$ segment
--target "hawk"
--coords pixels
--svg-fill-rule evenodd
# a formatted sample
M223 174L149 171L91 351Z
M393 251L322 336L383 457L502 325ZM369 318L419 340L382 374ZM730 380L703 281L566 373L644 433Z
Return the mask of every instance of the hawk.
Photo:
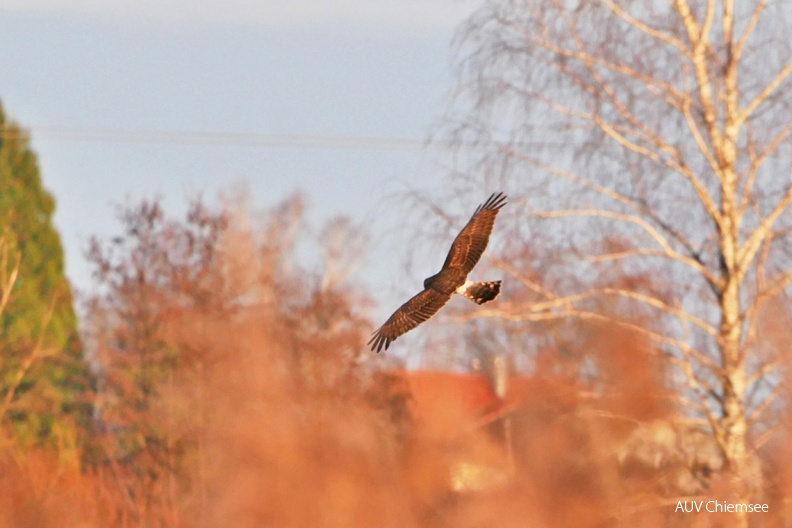
M458 293L478 304L482 304L496 298L500 292L501 281L482 282L466 280L468 275L478 262L486 247L498 212L506 203L506 197L502 192L490 196L483 204L478 207L466 225L455 239L440 272L424 280L424 289L405 303L377 330L373 334L369 343L372 351L380 352L383 348L387 350L391 342L430 318L446 304L454 293Z

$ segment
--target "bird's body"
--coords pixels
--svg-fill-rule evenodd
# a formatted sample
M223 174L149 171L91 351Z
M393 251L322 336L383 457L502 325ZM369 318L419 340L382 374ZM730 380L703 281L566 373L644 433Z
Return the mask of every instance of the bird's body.
M424 280L424 288L431 288L441 293L451 295L466 282L467 273L458 268L448 268Z
M456 237L440 272L424 280L424 290L402 305L373 335L369 343L374 351L387 350L392 341L430 318L446 304L454 293L458 293L480 305L497 297L500 292L501 281L482 282L468 281L467 277L479 260L487 245L498 211L506 204L506 196L501 193L491 195L487 201L478 207L467 224Z

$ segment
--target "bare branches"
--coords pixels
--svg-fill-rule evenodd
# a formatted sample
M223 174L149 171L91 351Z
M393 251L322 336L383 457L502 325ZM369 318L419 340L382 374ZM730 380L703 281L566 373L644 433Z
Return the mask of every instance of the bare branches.
M685 44L672 36L652 28L648 25L633 17L617 4L609 0L603 0L603 3L609 7L615 14L632 26L644 33L652 37L660 40L676 48L682 53L686 53L686 48Z
M786 140L792 131L792 121L771 139L760 153L751 157L751 162L747 181L743 189L740 204L740 209L739 213L741 218L748 206L753 189L753 186L757 176L759 168L766 159L776 151L780 144Z
M739 40L733 50L733 57L735 61L740 61L745 46L749 38L756 26L767 3L767 0L760 0L753 12L751 18Z
M706 384L696 372L689 350L681 350L684 355L682 360L675 363L684 374L689 389L696 397L698 401L697 411L705 415L708 424L713 432L718 443L723 450L725 446L725 440L719 426L717 417L711 408L709 398L714 390ZM710 369L715 373L717 370Z
M685 377L673 379L680 393L710 426L724 457L738 474L748 459L748 422L762 413L759 407L749 416L749 385L774 374L775 365L763 369L751 354L761 346L756 336L761 306L792 288L792 269L782 260L790 255L792 241L776 232L792 208L792 185L780 181L776 165L789 164L787 144L792 134L787 113L756 115L760 107L788 108L792 101L782 89L792 75L792 63L781 63L778 72L763 79L764 64L752 69L746 51L751 36L766 29L762 20L768 1L756 0L748 8L731 0L679 1L649 5L611 0L576 3L574 8L560 0L514 3L497 12L485 32L476 34L491 59L481 71L471 60L470 86L478 88L475 111L485 106L484 121L474 121L481 131L492 123L499 153L509 157L491 173L530 179L534 167L547 173L546 183L553 205L537 199L535 208L522 215L552 221L578 218L567 226L582 228L572 234L562 229L541 237L542 244L558 234L558 247L547 250L558 289L522 272L523 266L499 262L500 267L522 283L524 298L510 297L512 304L476 311L475 316L523 322L568 319L596 321L632 330L673 351L667 358ZM634 309L660 316L648 324L632 321ZM524 137L536 133L540 149L525 151ZM556 258L570 247L585 247L575 259ZM553 151L544 155L540 139L552 137ZM602 219L604 229L588 229L586 219ZM525 116L513 117L519 108L526 108Z
M605 95L612 106L630 127L615 124L604 118L599 108L589 113L574 110L541 94L534 94L535 99L544 101L548 106L562 113L591 122L622 147L648 159L661 164L685 177L693 187L706 211L719 225L722 221L715 201L694 171L685 163L677 149L667 142L660 134L648 127L629 110L620 100L616 89L600 75L595 66L602 67L643 83L646 87L657 87L665 97L672 97L668 102L684 114L702 154L717 175L720 171L719 164L698 130L690 111L691 101L690 94L680 91L667 82L640 72L626 65L613 62L587 52L571 18L566 16L567 25L578 50L566 49L549 41L546 37L526 36L533 44L549 51L558 57L557 68L582 87L589 85L563 65L566 59L576 59L582 62L594 81L590 88ZM714 144L720 145L721 139L712 107L711 92L702 92L704 108L710 106L709 133ZM706 65L704 71L697 73L707 79ZM705 61L703 55L699 62ZM711 14L708 23L712 23Z
M634 209L640 209L641 205L637 202L629 197L612 189L600 185L588 179L550 165L543 163L536 159L532 158L505 144L498 145L499 150L509 155L517 158L521 161L527 164L544 170L551 174L565 179L571 182L598 193L603 196Z
M556 218L576 216L584 216L601 217L609 219L622 221L631 223L640 227L652 238L667 252L671 253L673 250L665 238L653 227L647 222L638 216L619 213L602 209L573 209L569 210L543 211L531 213L531 215L541 218Z
M746 121L756 109L760 105L769 98L769 97L787 78L792 72L792 62L785 66L743 110L738 119L740 124Z
M511 263L504 259L485 255L486 259L493 262L497 266L505 271L512 277L516 279L529 289L541 295L546 298L555 298L556 296L537 282L529 279L526 275L515 268Z
M734 0L723 0L722 18L723 34L724 43L728 50L730 55L732 55L733 45L734 8Z
M767 287L759 291L757 295L757 299L767 299L774 298L777 296L792 284L792 267L783 273L771 284Z
M740 271L740 279L744 276L747 269L759 248L763 240L767 238L773 225L781 214L783 214L792 204L792 185L791 185L784 196L778 203L770 214L765 217L757 228L753 231L744 244L738 251L737 255Z
M590 290L584 293L557 298L548 301L529 304L530 311L547 311L576 303L590 298L604 296L613 296L631 299L653 307L661 311L689 322L700 328L717 339L718 335L717 329L705 321L663 301L655 297L631 290L620 288L601 288Z
M645 74L626 64L611 61L603 57L587 53L582 47L582 43L578 40L579 50L570 50L557 45L545 38L530 36L530 41L536 45L560 57L579 60L590 67L596 65L634 80L640 81L649 91L661 97L672 106L679 108L680 102L685 99L685 94L679 90L673 85L656 77ZM601 82L601 78L596 79ZM655 93L655 89L660 90Z
M689 129L700 151L707 161L714 174L718 174L720 172L720 168L710 148L699 129L691 112L690 107L692 103L691 99L688 97L683 105L683 113Z
M748 423L753 422L760 418L764 412L765 412L770 408L773 403L775 403L780 396L780 387L777 387L773 390L763 399L762 403L757 406L747 417Z
M647 221L638 216L619 213L601 209L583 209L579 210L568 210L550 211L531 213L531 216L543 218L556 218L576 216L586 216L599 217L626 222L636 225L642 229L662 247L661 255L683 264L693 269L702 275L711 285L720 286L720 280L713 275L699 261L681 254L674 250L665 237Z
M656 343L674 348L690 354L695 357L705 366L715 371L717 367L709 358L686 343L679 340L648 329L640 324L593 311L573 308L569 302L563 304L564 299L558 299L558 310L548 311L533 311L529 305L527 310L509 306L498 308L483 308L467 315L461 315L450 317L450 321L463 322L478 319L496 318L514 322L529 322L547 321L563 319L575 319L601 322L613 325L618 328L635 332L639 335L647 338ZM679 358L666 358L673 363L677 363Z
M699 26L690 10L687 0L675 0L675 7L682 20L692 47L691 57L699 87L699 98L708 132L717 153L720 149L722 138L717 123L717 114L713 99L712 88L707 63L707 50L709 43L708 39L714 16L715 0L708 0L705 19L702 26Z

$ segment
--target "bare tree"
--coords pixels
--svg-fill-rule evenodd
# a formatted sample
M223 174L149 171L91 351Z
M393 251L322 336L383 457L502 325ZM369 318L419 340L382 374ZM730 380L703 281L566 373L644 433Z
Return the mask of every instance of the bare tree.
M342 220L331 222L321 242L307 235L304 200L298 193L269 211L253 212L242 195L232 190L225 208L210 208L199 200L191 203L185 220L171 219L156 200L121 209L122 234L110 240L94 239L88 255L96 270L97 292L89 301L85 335L92 344L100 381L96 405L98 429L95 439L101 450L92 468L106 477L107 484L121 499L116 513L119 523L144 526L176 526L189 512L190 487L200 508L210 508L208 471L212 464L205 433L209 426L209 409L213 409L213 383L238 368L246 372L249 360L270 368L272 377L309 403L314 399L340 401L340 405L369 389L358 355L363 351L369 322L365 317L366 295L348 278L364 233ZM325 275L313 273L297 255L297 247L307 242L324 250ZM389 391L372 391L383 408L389 401ZM285 394L276 393L279 402L287 401ZM250 385L251 395L261 389Z
M761 339L760 323L787 311L792 275L789 258L792 223L790 79L792 72L784 5L768 6L765 0L736 3L732 0L673 0L667 3L608 0L488 0L459 32L459 87L451 131L460 172L486 174L490 183L498 177L513 197L509 212L517 218L502 257L491 259L513 280L503 302L470 314L471 318L487 317L516 322L566 320L613 324L648 337L674 368L670 378L684 407L712 433L729 469L744 491L753 477L749 458L758 434L768 432L782 392L783 366L778 352Z

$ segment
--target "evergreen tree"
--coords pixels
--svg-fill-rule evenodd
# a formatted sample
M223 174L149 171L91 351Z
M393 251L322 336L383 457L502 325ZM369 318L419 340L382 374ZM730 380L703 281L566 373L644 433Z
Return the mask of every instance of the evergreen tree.
M2 139L0 146L0 234L4 236L7 251L6 270L13 267L18 257L19 269L7 304L0 317L0 431L28 444L56 443L61 446L74 445L76 425L89 416L88 400L85 396L91 385L90 370L82 355L71 289L64 273L64 255L59 235L52 222L56 202L42 184L36 156L18 126L9 122L0 105L0 128Z

